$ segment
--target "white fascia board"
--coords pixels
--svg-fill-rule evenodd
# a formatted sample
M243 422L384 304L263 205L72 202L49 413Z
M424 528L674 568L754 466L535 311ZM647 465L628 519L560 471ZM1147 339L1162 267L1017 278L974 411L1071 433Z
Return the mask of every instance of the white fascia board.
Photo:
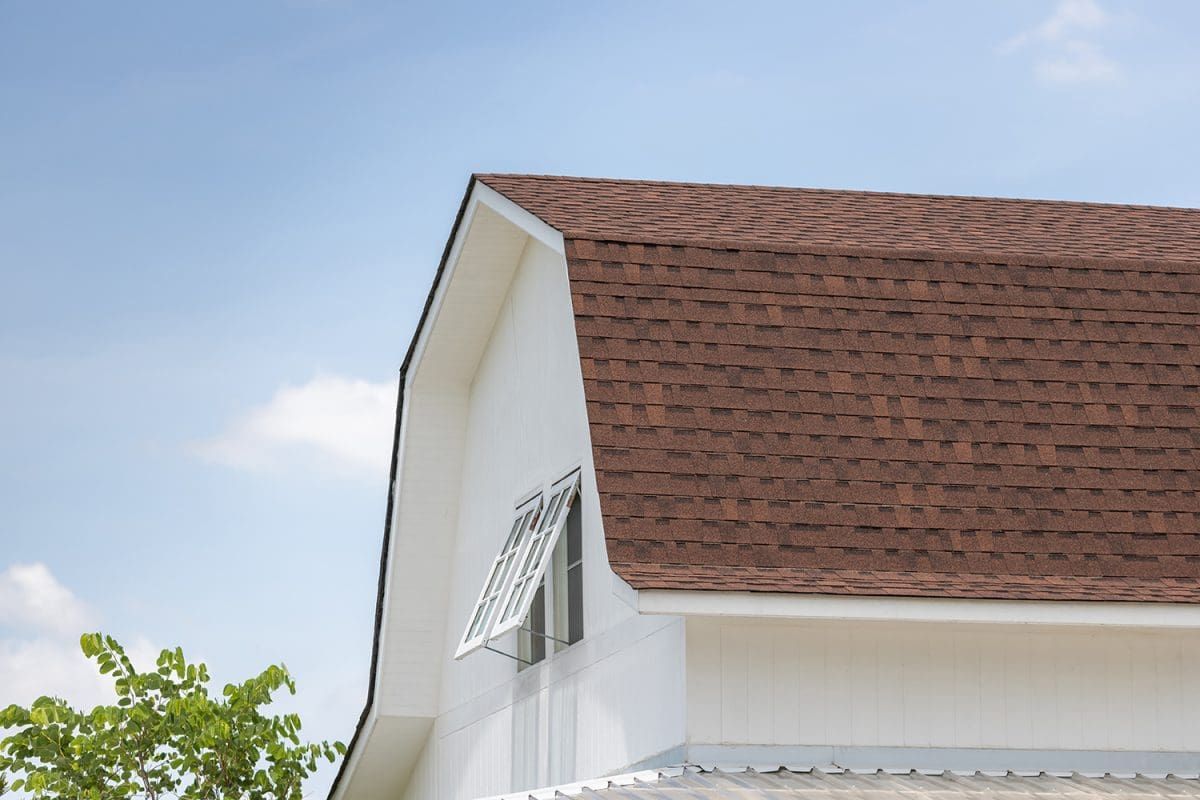
M565 253L564 239L562 233L514 202L477 179L473 185L438 284L430 311L418 335L406 378L409 389L416 374L431 332L435 326L448 288L451 284L464 244L468 238L478 207L484 205L529 235L561 255Z
M431 307L416 335L416 343L405 377L405 400L401 412L393 502L398 505L406 450L407 418L411 403L413 381L431 332L434 327L479 206L484 205L531 236L561 255L565 253L564 240L561 233L528 211L476 179L473 185L447 257L443 272L439 277ZM361 733L356 739L354 748L344 756L349 762L330 800L341 800L379 717L378 704L379 692L384 672L381 664L376 664L372 700L367 710ZM385 574L377 656L381 662L386 652L392 578L394 571L395 547L389 546ZM389 529L384 535L391 537L393 532Z
M638 609L641 613L686 616L754 618L776 620L823 620L912 622L1190 629L1200 629L1200 605L1124 602L1028 601L891 597L860 597L771 593L671 590L640 590L638 594Z
M480 205L486 206L532 237L561 254L565 253L563 235L528 211L476 179L473 185L436 289L430 311L417 335L417 340L405 378L405 401L397 453L395 503L399 503L406 449L407 419L414 381L432 330L435 326L446 294L458 265L464 244L469 236L476 213ZM380 636L379 655L383 657L387 637L390 588L395 548L389 548ZM383 669L376 669L376 691L383 674ZM371 708L372 717L377 712Z
M327 800L343 800L356 770L376 725L378 714L373 702L360 733L355 742L355 746L343 756L347 763L337 784L334 791Z
M476 181L472 195L472 202L482 203L534 238L560 255L565 255L564 237L561 232L551 226L524 208L480 181Z

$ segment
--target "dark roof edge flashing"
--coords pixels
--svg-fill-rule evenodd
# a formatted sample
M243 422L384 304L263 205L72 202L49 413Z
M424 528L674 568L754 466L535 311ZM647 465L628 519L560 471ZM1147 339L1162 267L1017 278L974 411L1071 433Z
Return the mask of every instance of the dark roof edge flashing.
M388 560L393 516L395 505L400 436L407 374L442 280L453 245L456 239L477 179L473 173L468 183L453 224L420 317L400 368L395 421L389 472L387 500L382 543L370 666L366 699L353 733L326 798L333 800L345 776L347 766L360 742L374 703L379 661L379 656L387 579Z

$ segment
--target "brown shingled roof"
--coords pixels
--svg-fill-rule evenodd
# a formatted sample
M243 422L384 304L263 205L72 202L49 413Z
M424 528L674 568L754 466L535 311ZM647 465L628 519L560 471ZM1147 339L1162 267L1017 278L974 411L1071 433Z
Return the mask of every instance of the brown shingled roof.
M1200 427L1197 416L1200 351L1200 210L1049 202L485 174L478 178L564 233L605 531L612 568L636 588L683 588L883 595L1200 602Z

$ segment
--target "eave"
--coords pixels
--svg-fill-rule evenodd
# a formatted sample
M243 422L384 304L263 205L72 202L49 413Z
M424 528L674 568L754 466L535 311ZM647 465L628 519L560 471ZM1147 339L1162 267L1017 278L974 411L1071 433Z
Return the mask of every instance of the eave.
M505 224L560 254L564 252L563 234L472 176L469 182L412 339L401 366L380 565L367 698L328 795L330 800L344 800L353 781L361 776L376 789L391 792L405 785L436 717L436 696L417 698L412 707L385 714L380 707L381 663L387 650L389 606L396 563L396 530L403 478L405 446L414 385L430 342L431 334L445 307L447 287L451 284L477 219L487 216L486 225ZM440 649L432 648L422 657L435 663L442 655Z
M844 596L758 592L661 590L638 591L638 610L645 614L705 617L735 617L780 620L820 620L1009 625L1027 625L1178 629L1200 629L1200 605L1163 603L1003 600L878 596Z

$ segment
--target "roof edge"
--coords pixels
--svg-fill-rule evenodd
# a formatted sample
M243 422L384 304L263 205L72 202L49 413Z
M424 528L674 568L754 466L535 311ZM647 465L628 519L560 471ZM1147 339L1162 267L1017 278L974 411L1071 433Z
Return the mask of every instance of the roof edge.
M1195 772L1137 771L1098 769L1042 769L917 768L900 767L884 768L843 767L831 759L827 761L788 762L783 764L705 759L701 762L689 761L631 772L524 790L487 797L479 800L549 800L587 796L610 789L644 790L649 797L661 791L653 785L703 777L706 782L736 776L729 788L747 789L744 779L768 775L780 778L802 776L824 781L848 778L863 778L873 781L895 779L915 782L912 788L929 789L932 782L945 781L944 789L962 788L964 781L980 780L986 782L980 788L997 788L995 780L1012 780L1028 791L1030 781L1045 784L1044 788L1051 788L1063 782L1081 781L1095 789L1094 780L1113 789L1147 786L1164 781L1182 781L1200 791L1200 780ZM780 795L792 795L785 786L772 782L769 789L783 790ZM860 791L863 787L859 785L852 788Z
M351 762L356 760L376 717L375 707L390 568L391 537L399 489L397 482L399 468L405 395L410 369L419 361L423 346L422 342L448 269L456 255L456 245L463 233L463 224L474 204L485 205L531 237L560 254L565 254L565 239L559 231L543 219L480 180L478 174L471 174L445 244L434 277L399 371L399 382L389 470L388 489L377 587L371 658L365 703L336 774L327 794L328 800L336 800L344 790Z
M730 188L788 192L801 191L823 194L840 195L852 194L876 197L891 197L1000 202L1093 208L1138 209L1184 211L1200 211L1200 207L1062 199L924 192L904 192L900 191L745 183L730 183L695 181L678 181L654 179L601 177L544 173L476 173L472 176L486 183L489 178L502 179L523 179L566 180L597 184L692 187L697 188Z
M1200 630L1200 605L1157 602L1045 600L835 595L707 590L643 589L638 591L639 613L659 615L758 618L778 620L820 620L970 624L1107 627L1184 630Z
M343 784L350 762L356 758L356 752L362 745L364 733L373 714L378 679L382 624L385 607L392 523L395 507L400 437L403 414L407 374L432 307L476 182L476 178L473 174L469 180L440 259L431 287L399 370L398 391L389 470L388 487L376 597L376 605L372 638L372 649L365 703L327 795L328 800L335 800L344 788Z

